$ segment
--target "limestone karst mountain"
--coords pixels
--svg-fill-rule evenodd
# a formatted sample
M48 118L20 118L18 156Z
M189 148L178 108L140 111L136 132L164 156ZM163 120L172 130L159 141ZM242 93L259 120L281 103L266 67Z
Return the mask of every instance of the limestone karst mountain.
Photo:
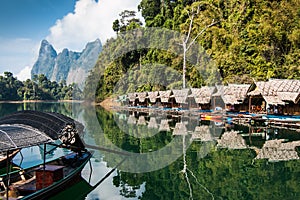
M88 43L82 52L76 52L65 49L61 52L57 54L56 50L53 47L47 40L43 40L40 47L39 54L38 58L33 67L31 71L32 78L34 75L43 74L50 80L60 82L65 80L67 84L76 83L82 88L83 88L85 80L88 74L88 71L93 68L95 64L102 49L102 45L99 39Z

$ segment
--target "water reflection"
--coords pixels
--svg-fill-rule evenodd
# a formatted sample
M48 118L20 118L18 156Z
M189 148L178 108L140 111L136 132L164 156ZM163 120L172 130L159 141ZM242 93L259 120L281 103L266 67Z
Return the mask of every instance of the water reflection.
M83 198L91 200L100 199L190 199L300 199L300 192L298 175L300 171L298 148L300 139L300 132L266 125L253 125L245 123L233 123L228 120L205 120L196 115L165 115L161 113L121 112L108 112L99 107L91 109L80 104L74 105L55 104L35 105L14 104L10 106L1 104L1 115L19 110L30 108L59 112L75 118L83 123L86 128L83 136L84 142L94 150L94 155L91 161L92 169L87 164L82 174L89 186L87 191L82 191ZM112 173L99 185L95 188L92 187L109 173ZM77 188L73 188L70 193L81 190ZM140 169L146 169L146 172L141 172ZM117 165L125 159L124 163ZM92 171L91 180L89 178Z
M283 137L290 141L297 141L299 136L289 134L287 130L275 129L271 127L253 127L244 124L234 124L226 122L202 120L194 116L181 116L163 115L151 113L129 112L106 113L106 117L101 109L97 111L102 115L98 120L109 119L115 121L114 127L120 132L113 133L108 129L104 129L104 134L111 139L113 143L120 147L140 153L159 150L175 138L179 138L183 142L178 146L178 152L181 152L181 158L161 169L146 173L130 173L120 170L114 177L114 186L124 185L120 193L124 197L132 196L139 196L124 191L129 191L133 188L141 188L145 183L146 187L141 199L214 199L218 198L241 199L251 199L272 198L277 199L300 195L299 190L291 186L299 182L295 179L288 179L290 184L281 184L287 180L283 178L300 170L296 156L285 156L285 160L291 160L287 162L265 163L269 161L281 161L277 155L276 160L260 156L266 151L264 144L268 145L269 141L276 141ZM277 170L284 170L292 166L288 173L277 174ZM273 193L274 187L282 191ZM106 160L110 163L111 157L106 156ZM184 145L187 141L191 141L188 145ZM279 148L283 148L282 144Z

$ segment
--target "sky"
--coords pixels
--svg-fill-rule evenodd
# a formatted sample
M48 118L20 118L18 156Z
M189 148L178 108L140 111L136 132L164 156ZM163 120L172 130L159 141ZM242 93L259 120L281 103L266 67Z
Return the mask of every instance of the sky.
M112 24L115 19L119 18L119 14L124 10L133 10L137 11L137 6L141 0L0 0L0 74L6 71L10 71L20 80L24 80L30 77L30 70L37 58L41 41L44 39L48 40L53 46L57 53L61 52L65 48L74 51L82 51L87 43L95 40L99 38L103 44L108 38L116 36L112 29Z

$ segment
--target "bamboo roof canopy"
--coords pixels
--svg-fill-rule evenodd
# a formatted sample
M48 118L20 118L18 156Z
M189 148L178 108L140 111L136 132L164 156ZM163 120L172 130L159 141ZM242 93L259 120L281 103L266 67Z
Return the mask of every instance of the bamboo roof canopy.
M173 94L171 97L174 97L177 104L178 103L182 103L180 104L187 103L186 101L190 91L190 89L182 89L180 90L172 90Z
M284 161L291 160L300 159L296 150L294 149L298 146L300 146L300 141L286 142L284 142L284 139L275 139L277 140L272 140L266 141L264 145L260 151L259 152L255 159L267 159L270 161Z
M136 124L137 122L137 120L134 115L129 115L127 123L130 124Z
M139 101L140 102L145 102L147 96L147 92L138 92L140 93L136 93L137 97L137 98Z
M215 87L204 86L200 88L191 88L191 94L188 96L194 98L196 103L201 104L209 104L211 100L212 94L214 93L215 89Z
M187 135L188 133L185 123L181 122L178 123L177 124L176 122L175 127L173 131L173 135Z
M247 148L247 146L246 142L243 137L239 134L238 135L238 131L226 131L228 132L224 132L224 133L218 141L218 142L217 146L222 148L237 149L243 149Z
M294 103L298 103L300 98L300 80L277 79L276 79L272 79L266 82L262 81L254 82L255 86L256 86L254 90L248 93L249 96L257 96L262 95L268 104L285 104L286 101L290 101Z
M219 85L217 87L217 92L212 96L220 96L223 100L225 104L239 104L243 103L247 96L247 92L248 92L251 85L249 84L228 84L227 86Z
M149 123L148 124L148 128L158 128L158 125L155 117L150 117Z
M58 139L67 144L71 143L79 147L84 147L84 146L78 135L82 133L84 128L82 124L64 115L57 113L53 113L34 111L21 111L2 117L0 120L0 151L6 151L14 149L18 149L36 145L46 143L52 142Z
M190 139L195 140L199 140L203 142L213 141L213 138L210 131L209 126L204 126L204 125L202 126L197 126L196 125L195 130L192 134L192 138Z
M140 116L139 117L137 123L139 125L146 125L146 121L144 116L142 115Z
M152 92L148 92L148 96L149 100L151 103L155 103L157 98L158 98L159 93L157 92L159 91L154 91Z
M170 98L171 94L172 91L170 90L166 90L168 91L159 91L159 97L157 98L160 98L161 102L166 103L168 103Z
M162 119L160 124L159 131L170 131L169 123L167 119Z
M130 102L134 102L136 98L136 93L128 93L127 95Z

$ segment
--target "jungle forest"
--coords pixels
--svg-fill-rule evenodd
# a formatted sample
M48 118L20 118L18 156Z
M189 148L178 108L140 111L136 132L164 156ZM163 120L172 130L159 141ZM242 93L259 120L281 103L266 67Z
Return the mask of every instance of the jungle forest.
M186 36L186 40L181 42L181 46L194 42L200 45L208 56L213 60L220 75L220 80L223 84L234 83L250 83L254 81L265 80L272 78L300 79L300 0L282 0L278 1L268 0L203 0L199 1L191 0L141 0L138 7L144 19L144 24L136 17L136 13L128 10L120 13L120 18L115 20L112 26L118 37L109 39L104 46L97 63L89 76L84 92L86 98L92 97L96 89L96 101L100 101L107 97L117 93L150 91L188 87L199 87L212 84L209 74L205 77L195 69L194 65L190 63L185 63L183 55L176 55L171 52L156 48L141 48L126 52L113 59L113 55L125 48L137 45L137 38L124 33L137 28L144 30L151 27L162 28L175 31ZM174 82L166 80L170 77L161 77L167 83L163 85L153 83L152 79L171 69L184 74L185 80ZM168 67L164 68L159 66L137 70L141 67L152 63L158 63ZM157 33L157 37L150 38L158 43L162 40L161 35ZM116 89L116 85L126 85L126 88Z

